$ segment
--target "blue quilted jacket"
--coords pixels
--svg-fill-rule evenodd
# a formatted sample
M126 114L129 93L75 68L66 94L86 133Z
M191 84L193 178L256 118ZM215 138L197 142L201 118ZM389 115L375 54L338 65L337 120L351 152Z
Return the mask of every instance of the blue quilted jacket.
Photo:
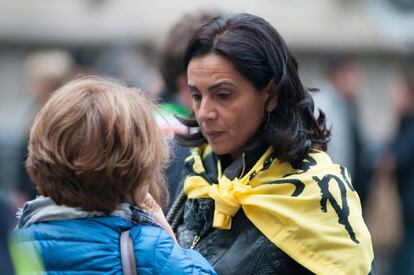
M42 197L26 204L21 215L18 227L14 235L14 245L19 246L19 249L25 250L25 246L35 247L40 255L47 274L122 274L122 267L120 255L120 235L123 231L130 230L130 235L133 241L138 274L216 274L208 262L196 251L182 248L178 246L165 230L158 226L148 213L136 207L126 204L121 204L111 216L103 216L98 213L85 212L78 209L64 206L58 206L50 199Z

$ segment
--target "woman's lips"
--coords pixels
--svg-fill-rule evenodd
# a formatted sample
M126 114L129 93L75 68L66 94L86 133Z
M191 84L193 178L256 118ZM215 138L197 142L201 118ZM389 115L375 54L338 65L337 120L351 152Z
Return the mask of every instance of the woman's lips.
M206 134L207 138L211 141L213 141L220 137L224 132L220 131L210 131L206 132Z

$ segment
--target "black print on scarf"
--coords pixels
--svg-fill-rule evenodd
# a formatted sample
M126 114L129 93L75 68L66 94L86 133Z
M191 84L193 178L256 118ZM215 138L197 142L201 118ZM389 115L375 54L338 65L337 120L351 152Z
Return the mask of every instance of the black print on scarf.
M276 158L276 156L275 152L272 152L265 160L261 169L257 172L255 170L254 174L256 174L260 172L264 171L270 168L271 165Z
M295 191L290 195L294 197L295 197L301 194L303 191L305 187L305 184L301 181L297 179L284 179L280 180L277 180L269 182L269 184L293 184L295 187Z
M258 171L253 171L251 175L249 177L249 181L251 181L257 174L266 170L269 169L273 161L276 157L275 153L273 152L272 154L267 157L263 164L262 168L257 172Z
M317 163L315 159L309 155L307 157L302 160L299 164L293 165L292 166L293 168L298 170L302 170L301 172L297 173L293 173L284 175L283 178L285 178L289 176L294 175L302 174L308 171L311 167L316 165ZM272 184L293 184L295 187L295 189L291 196L295 197L300 195L303 191L305 187L304 183L298 179L280 179L282 180L277 180L269 182L267 183ZM271 164L275 157L275 156L271 155L265 162L263 166L263 169L258 172L260 172L264 170L269 168ZM255 172L254 171L250 177L250 181L257 173ZM316 153L316 151L312 150L311 149L310 153Z
M306 157L300 162L296 164L291 164L292 168L296 169L297 170L303 170L300 172L292 173L284 175L283 178L288 177L292 175L297 175L302 174L308 171L311 167L316 165L317 163L315 159L309 155ZM317 153L316 151L312 150L308 153Z
M193 170L193 166L195 162L194 158L188 159L190 160L185 161L184 166L185 175L190 176L199 176L201 177L208 182L216 182L218 177L217 174L218 174L217 169L217 161L216 157L212 154L208 154L202 161L203 167L204 167L208 168L203 172L201 173L197 173Z
M315 153L317 153L317 151L311 149L309 152L309 154L300 162L296 164L292 164L292 167L295 169L299 169L303 171L302 173L307 172L311 167L316 165L317 163L315 159L310 156L310 154Z
M283 178L290 177L288 176L302 174L308 171L311 167L316 165L317 163L315 159L309 155L302 160L302 161L296 164L291 164L292 168L296 169L297 170L301 170L301 172L297 172L284 175ZM273 152L265 161L263 165L262 169L257 172L255 171L250 175L249 180L251 180L259 173L268 169L269 168L276 157L275 153ZM296 194L296 192L300 192L297 194L300 194L303 190L304 189L300 186L304 184L302 182L296 183L284 181L279 181L281 182L271 182L274 183L290 183L294 184L298 189L299 186L299 189L295 190L294 194ZM317 151L316 151L311 149L308 154L317 153Z
M339 219L338 222L343 225L350 236L351 240L358 244L360 244L356 237L354 232L349 222L349 208L346 193L347 193L345 184L341 179L334 175L329 174L320 179L315 176L313 178L317 183L321 190L322 198L320 202L322 211L327 213L327 203L328 199L337 214ZM332 194L329 190L329 184L332 179L336 181L340 190L342 203L342 209ZM344 171L341 166L341 172ZM343 178L347 181L346 177Z

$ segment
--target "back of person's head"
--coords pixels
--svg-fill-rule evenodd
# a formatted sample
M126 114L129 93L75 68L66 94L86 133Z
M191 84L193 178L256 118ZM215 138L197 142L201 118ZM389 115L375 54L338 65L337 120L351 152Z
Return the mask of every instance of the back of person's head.
M406 85L408 91L413 97L414 95L414 58L411 58L411 59L413 63L408 64L404 64L401 69L401 72L402 78Z
M160 203L163 195L167 196L163 175L163 170L168 159L168 147L152 115L153 107L140 90L126 87L116 81L97 77L84 77L68 83L56 91L38 114L31 129L29 144L29 151L26 166L30 176L42 195L52 198L56 203L81 208L87 211L97 211L108 213L114 210L120 202L134 202L135 191L148 183L151 195Z
M47 100L49 94L62 85L71 78L75 68L74 61L70 54L63 50L53 49L55 50L48 50L33 52L27 58L25 64L26 74L28 78L30 87L30 91L36 99L43 103Z
M352 55L336 55L328 58L325 63L325 68L326 74L329 80L334 87L336 91L347 99L351 101L355 99L358 95L360 91L361 85L361 74L359 66L357 57Z
M189 42L184 59L186 69L191 59L205 56L209 54L217 54L228 59L241 74L252 83L256 90L261 91L269 86L270 95L263 111L265 119L261 126L259 136L265 140L268 144L272 145L279 158L292 163L303 159L313 145L325 150L329 137L329 132L325 126L325 118L323 112L317 120L314 116L314 105L312 97L302 84L298 74L298 65L296 60L291 54L283 39L276 30L264 19L254 15L243 13L220 16L213 19L199 28L193 35ZM277 102L276 108L270 112L266 111L268 105L273 101ZM178 141L184 145L187 141L178 135Z
M177 80L180 75L186 75L186 68L183 63L183 60L187 44L194 31L214 17L220 14L216 11L197 11L199 12L188 13L183 16L179 21L174 24L160 50L159 65L159 70L162 76L168 93L173 94L177 93L179 89L177 85Z
M393 100L394 106L399 115L403 117L407 115L413 116L414 112L414 66L411 59L409 57L400 67L398 76L397 81L393 87Z

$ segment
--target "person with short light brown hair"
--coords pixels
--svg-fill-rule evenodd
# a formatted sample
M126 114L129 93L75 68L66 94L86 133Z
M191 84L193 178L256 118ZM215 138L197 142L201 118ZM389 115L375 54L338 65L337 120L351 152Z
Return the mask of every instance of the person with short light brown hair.
M15 245L24 247L30 244L38 249L46 271L80 272L84 271L109 273L126 272L125 259L131 259L138 273L163 274L215 274L214 270L199 253L179 247L159 205L166 201L168 196L163 177L163 171L168 160L168 145L153 117L153 104L136 88L129 88L114 80L92 76L74 80L56 91L38 114L31 129L29 144L29 154L26 166L31 177L38 187L41 197L26 203L19 216ZM121 236L129 236L134 248L133 252L123 249Z
M96 78L83 78L71 82L59 89L37 116L30 134L29 156L26 164L29 173L41 193L52 198L56 203L81 208L88 211L101 211L110 214L120 202L133 202L136 190L148 185L155 199L160 203L161 194L167 194L162 173L164 167L168 159L168 149L165 139L160 135L153 118L151 104L139 90L125 87L114 81Z

